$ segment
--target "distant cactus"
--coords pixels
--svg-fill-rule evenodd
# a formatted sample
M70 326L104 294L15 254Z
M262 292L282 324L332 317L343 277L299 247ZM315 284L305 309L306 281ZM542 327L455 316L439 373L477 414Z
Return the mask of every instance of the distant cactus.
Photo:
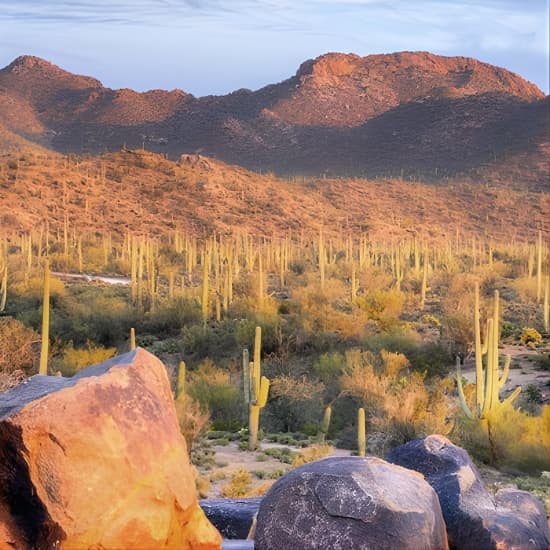
M50 307L50 271L49 260L46 259L44 269L43 300L42 322L41 345L40 361L39 370L39 374L47 375L49 344L49 329Z
M132 327L130 330L130 350L132 350L136 349L136 344L135 329Z
M185 385L186 369L186 365L184 361L180 361L178 368L177 377L177 386L176 399L181 400L185 398Z
M330 427L331 415L332 411L331 406L327 406L325 409L323 419L321 426L320 441L324 441L328 433Z
M365 411L362 407L358 409L357 420L357 431L358 451L358 455L363 458L366 454L366 440Z
M5 310L6 305L7 301L7 295L8 273L7 262L4 267L0 289L0 312Z

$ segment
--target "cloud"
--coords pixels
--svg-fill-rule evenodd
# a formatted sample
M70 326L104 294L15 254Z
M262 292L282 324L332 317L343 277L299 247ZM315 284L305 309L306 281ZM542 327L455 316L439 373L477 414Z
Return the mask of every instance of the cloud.
M361 55L406 50L425 50L444 55L463 55L502 65L528 77L547 89L548 37L548 1L542 0L124 0L0 0L0 23L3 31L0 40L0 57L5 56L31 51L51 58L61 66L75 67L82 72L94 72L89 66L78 67L78 60L112 65L118 57L124 60L125 69L113 78L118 85L125 75L139 73L143 82L148 76L154 86L163 86L163 81L153 81L157 67L144 66L143 59L162 59L168 70L176 64L188 76L191 62L196 65L196 79L201 79L193 93L204 93L216 78L251 88L292 74L303 60L330 51L354 52ZM126 84L144 88L145 84L137 85L133 76ZM203 77L206 66L214 73ZM107 81L112 76L96 73Z

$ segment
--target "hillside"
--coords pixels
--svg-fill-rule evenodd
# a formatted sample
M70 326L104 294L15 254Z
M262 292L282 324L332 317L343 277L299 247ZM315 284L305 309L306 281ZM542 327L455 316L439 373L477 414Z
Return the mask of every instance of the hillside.
M549 139L549 101L537 87L511 72L469 58L437 56L426 52L407 52L361 57L351 54L328 54L303 63L292 78L256 91L242 90L223 96L195 97L179 90L138 92L105 88L97 79L69 73L44 60L28 56L19 57L0 71L0 120L10 132L61 152L92 153L142 147L177 159L181 153L197 152L252 169L286 175L366 176L371 177L392 176L436 180L464 173L473 176L491 173L496 183L509 172L505 165L510 157L522 155L533 165L541 165ZM548 169L526 183L533 188L543 188L548 183Z
M61 231L66 215L71 227L90 233L110 231L118 239L129 231L139 234L163 235L177 227L197 236L244 231L263 236L308 233L317 233L322 226L327 234L367 232L372 239L384 240L413 235L433 240L445 236L487 234L497 241L534 236L539 228L550 233L550 195L486 185L482 187L466 179L438 186L387 179L374 180L352 179L295 178L287 179L258 174L202 156L189 155L176 164L160 155L142 151L123 151L90 158L52 154L39 149L0 157L0 203L10 206L0 216L0 231L20 231L38 227L48 221L51 231Z

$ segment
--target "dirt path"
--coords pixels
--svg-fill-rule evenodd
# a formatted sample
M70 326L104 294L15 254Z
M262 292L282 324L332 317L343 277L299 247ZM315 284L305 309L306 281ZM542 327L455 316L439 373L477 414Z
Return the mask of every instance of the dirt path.
M278 448L282 449L286 448L297 454L304 449L294 446L268 442L262 442L259 450L253 452L240 450L237 442L233 441L226 445L215 445L211 448L215 451L214 459L217 465L210 469L198 468L201 475L210 478L210 489L208 493L209 498L221 497L222 487L230 482L233 474L237 471L243 469L250 473L251 480L250 491L253 492L261 487L266 490L279 476L293 468L290 464L284 463L273 457L266 455L262 451L268 449ZM334 449L332 456L350 456L352 451L340 449Z

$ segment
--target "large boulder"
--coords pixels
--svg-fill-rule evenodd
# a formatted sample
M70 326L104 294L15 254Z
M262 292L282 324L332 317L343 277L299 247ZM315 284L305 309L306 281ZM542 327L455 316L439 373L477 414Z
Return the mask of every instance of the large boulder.
M451 549L462 550L550 550L550 533L544 508L541 502L527 492L515 490L502 490L493 497L487 491L476 468L466 451L456 446L443 436L433 435L425 438L414 440L393 450L387 457L388 461L422 473L438 495L447 527L448 538Z
M331 457L307 464L287 474L275 483L261 502L257 520L255 543L256 550L346 550L394 548L402 550L444 550L448 548L444 524L437 496L420 475L373 457Z
M225 539L246 539L249 535L261 502L262 497L256 497L252 498L232 499L231 498L203 499L199 503L209 520L220 532Z
M180 433L169 383L164 366L156 357L139 348L131 352L86 369L71 378L35 376L0 397L0 548L70 549L107 548L142 550L161 548L209 550L221 548L221 536L208 521L199 506L184 440Z

